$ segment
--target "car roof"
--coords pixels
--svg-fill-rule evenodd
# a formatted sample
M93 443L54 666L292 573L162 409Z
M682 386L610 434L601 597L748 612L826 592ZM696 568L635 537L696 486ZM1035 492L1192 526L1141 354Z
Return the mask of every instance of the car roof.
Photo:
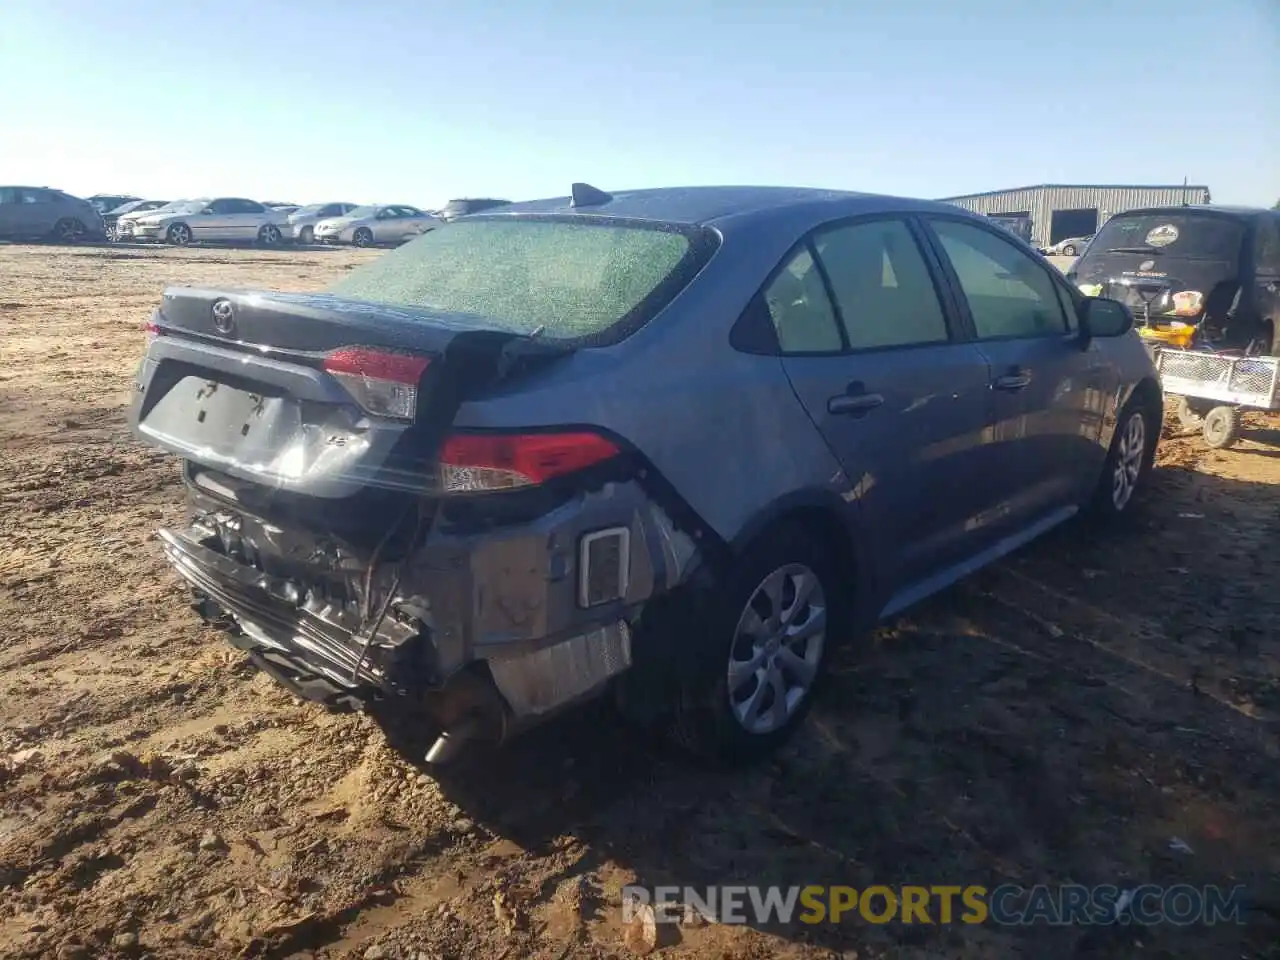
M1138 208L1123 211L1114 215L1116 217L1136 215L1201 213L1216 214L1235 218L1246 219L1274 213L1274 211L1260 207L1203 204L1185 205L1173 205Z
M484 211L475 216L493 218L537 213L651 220L694 225L720 224L733 219L761 220L810 212L815 223L841 216L905 209L942 212L961 215L966 212L952 204L867 193L812 188L777 186L697 186L631 190L612 193L604 203L573 207L568 196L515 203Z

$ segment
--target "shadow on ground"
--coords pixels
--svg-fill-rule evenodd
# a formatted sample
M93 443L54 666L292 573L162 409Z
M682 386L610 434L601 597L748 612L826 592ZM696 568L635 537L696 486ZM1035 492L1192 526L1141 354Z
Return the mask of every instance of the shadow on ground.
M590 849L570 870L587 878L606 858L626 868L644 885L770 884L931 885L1140 884L1247 885L1249 906L1242 926L1076 927L869 924L857 917L837 925L772 928L783 939L872 956L1132 957L1227 957L1273 957L1280 930L1280 857L1276 720L1280 715L1280 602L1271 587L1280 572L1280 516L1271 486L1227 480L1175 467L1156 471L1148 504L1121 529L1103 532L1075 523L883 628L861 649L840 649L808 727L780 756L748 770L709 772L680 757L661 739L621 725L604 705L573 713L498 752L475 758L443 777L449 796L490 830L536 852L571 834ZM688 940L700 930L671 931Z

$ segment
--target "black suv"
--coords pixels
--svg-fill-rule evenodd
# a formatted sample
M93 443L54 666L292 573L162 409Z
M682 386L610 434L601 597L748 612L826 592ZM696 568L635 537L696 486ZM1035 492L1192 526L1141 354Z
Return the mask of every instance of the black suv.
M1280 355L1280 211L1261 208L1190 205L1133 209L1110 218L1066 276L1085 294L1120 300L1132 310L1138 330L1148 343L1179 347L1198 344L1259 354Z

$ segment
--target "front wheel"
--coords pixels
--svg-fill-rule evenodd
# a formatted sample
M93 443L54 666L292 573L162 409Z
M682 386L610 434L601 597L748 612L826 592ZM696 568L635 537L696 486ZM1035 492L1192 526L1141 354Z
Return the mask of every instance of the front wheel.
M258 242L261 246L268 247L280 246L282 235L278 227L272 224L267 224L260 228L258 235Z
M829 638L842 622L837 565L826 549L798 530L785 527L759 541L740 558L715 597L709 598L703 622L690 626L691 644L680 648L681 692L672 731L673 739L695 754L714 760L749 761L773 751L799 727L811 705L814 686L820 679Z
M1141 398L1135 397L1126 405L1118 419L1117 426L1092 503L1094 513L1105 518L1117 518L1128 513L1133 500L1145 482L1150 472L1159 425L1151 405L1142 402Z
M1062 253L1066 256L1076 256L1076 247L1069 244L1063 248Z
M299 244L306 245L310 245L314 243L314 228L310 226L304 226L299 233L297 240Z
M166 236L168 243L178 246L184 246L189 245L192 241L192 232L189 226L184 223L177 223L171 225L166 232Z
M356 247L369 247L373 245L373 233L367 228L358 228L353 235L353 242Z

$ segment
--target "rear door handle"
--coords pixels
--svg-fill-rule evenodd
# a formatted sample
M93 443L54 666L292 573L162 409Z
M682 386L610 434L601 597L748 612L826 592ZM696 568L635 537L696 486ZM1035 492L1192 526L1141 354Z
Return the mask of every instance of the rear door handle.
M1016 392L1028 386L1031 381L1030 375L1022 372L1007 374L992 381L991 385L993 389L1008 392Z
M862 393L850 395L848 394L835 396L830 398L827 405L828 412L835 415L863 415L882 405L885 399L882 395L873 393L869 394Z

